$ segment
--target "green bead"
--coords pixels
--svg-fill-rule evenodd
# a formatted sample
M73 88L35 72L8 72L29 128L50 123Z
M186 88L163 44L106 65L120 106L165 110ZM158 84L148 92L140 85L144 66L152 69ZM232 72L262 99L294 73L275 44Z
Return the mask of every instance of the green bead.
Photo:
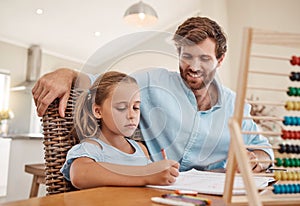
M291 167L295 167L296 163L295 158L291 158L290 161L290 165Z
M293 96L297 95L297 90L298 92L297 88L293 87L290 87L290 95Z
M287 158L283 158L283 166L286 167L290 167L291 164L289 159Z
M300 159L299 158L295 158L295 163L296 161L295 166L296 167L300 167Z
M275 161L275 165L280 167L281 166L283 165L283 162L281 158L275 158L276 162Z
M296 95L295 93L296 96L300 96L300 88L295 88L296 90Z

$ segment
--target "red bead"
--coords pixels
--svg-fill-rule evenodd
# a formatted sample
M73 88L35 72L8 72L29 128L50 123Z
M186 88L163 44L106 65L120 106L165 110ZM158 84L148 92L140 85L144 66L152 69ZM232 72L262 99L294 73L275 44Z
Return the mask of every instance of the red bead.
M290 139L296 139L296 135L295 131L290 131Z
M300 131L296 131L296 139L298 139L299 141L300 137Z
M293 65L293 66L297 64L298 62L298 57L294 56L293 55L290 61L291 65Z
M285 137L286 139L290 139L291 137L291 133L288 129L286 132L286 136Z
M296 56L292 56L291 60L290 61L290 62L293 66L298 64L299 58Z
M287 131L286 130L282 130L282 134L281 135L282 139L284 139L285 140L287 135Z

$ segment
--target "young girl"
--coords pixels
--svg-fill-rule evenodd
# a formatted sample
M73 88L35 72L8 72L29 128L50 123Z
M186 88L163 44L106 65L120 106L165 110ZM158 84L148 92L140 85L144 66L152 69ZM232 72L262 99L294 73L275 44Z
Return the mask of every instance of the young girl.
M135 79L122 73L110 71L104 74L99 77L88 91L83 93L79 98L76 105L75 116L75 124L78 135L81 140L80 144L76 145L69 150L66 160L61 170L65 178L70 181L77 188L82 189L108 185L115 186L141 186L149 184L154 185L168 185L173 183L178 175L179 164L172 160L163 160L152 163L149 159L149 155L145 146L128 138L133 134L139 124L140 116L140 98L139 89Z

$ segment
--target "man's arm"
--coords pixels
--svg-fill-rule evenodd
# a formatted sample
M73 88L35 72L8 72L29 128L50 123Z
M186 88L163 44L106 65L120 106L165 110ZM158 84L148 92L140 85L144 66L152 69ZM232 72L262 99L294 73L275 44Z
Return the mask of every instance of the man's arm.
M38 116L43 116L47 109L50 104L57 98L59 98L59 113L61 117L65 117L65 111L67 103L69 97L72 84L76 82L76 86L81 88L85 88L90 85L90 81L88 76L75 71L75 70L64 68L62 68L49 73L44 75L37 81L32 90L32 93L37 109Z

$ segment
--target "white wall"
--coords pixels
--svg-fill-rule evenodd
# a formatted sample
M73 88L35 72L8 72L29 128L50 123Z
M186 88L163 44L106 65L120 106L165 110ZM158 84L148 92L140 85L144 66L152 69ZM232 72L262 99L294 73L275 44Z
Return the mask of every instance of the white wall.
M23 82L26 78L27 56L27 48L22 46L14 45L0 41L0 68L10 71L11 77L11 87L15 86ZM30 121L33 115L36 115L34 105L32 108L32 98L31 91L25 91L21 92L11 92L10 99L10 109L15 113L15 118L9 121L9 133L28 133L30 129ZM42 75L60 67L81 68L82 64L80 63L67 60L47 54L48 53L43 52L42 58L41 75Z
M237 83L239 63L242 41L243 28L248 27L271 30L273 31L286 32L300 33L299 21L300 19L300 14L299 10L300 6L300 0L284 0L286 1L278 0L227 0L228 16L228 34L229 40L230 66L230 70L232 82L234 83L233 88L237 88Z

